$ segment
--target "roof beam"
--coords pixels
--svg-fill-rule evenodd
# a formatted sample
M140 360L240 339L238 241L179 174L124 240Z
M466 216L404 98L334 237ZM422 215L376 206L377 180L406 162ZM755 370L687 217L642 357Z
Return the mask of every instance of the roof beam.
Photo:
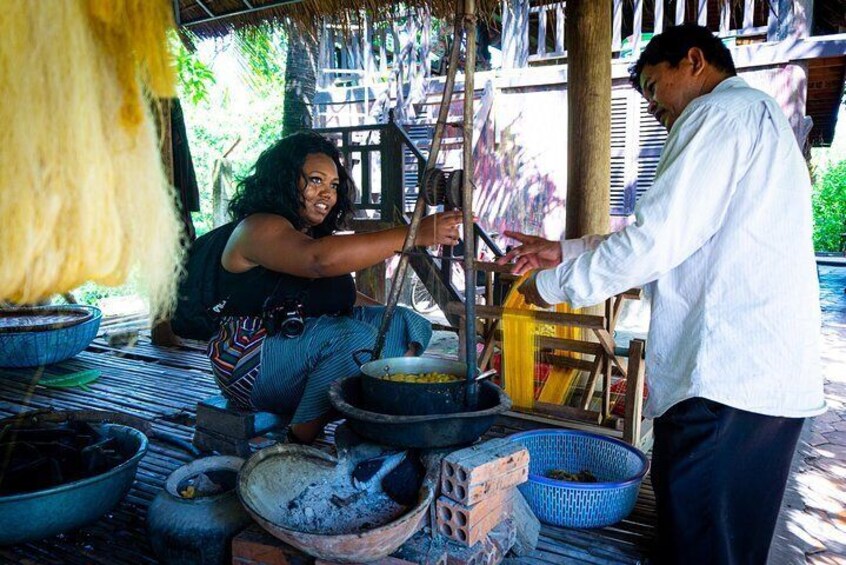
M216 15L209 10L200 0L196 0L197 4L210 16L208 17L179 23L181 26L186 28L214 21L218 21L247 14L263 11L268 9L297 3L302 0L276 0L260 6L254 6L247 0L242 0L248 8L224 14Z
M203 0L195 0L195 1L208 15L210 17L214 18L215 14L201 1Z

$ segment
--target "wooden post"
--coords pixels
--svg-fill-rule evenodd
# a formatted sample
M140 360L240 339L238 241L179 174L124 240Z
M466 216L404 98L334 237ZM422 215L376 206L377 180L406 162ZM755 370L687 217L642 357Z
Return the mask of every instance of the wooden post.
M654 8L654 34L659 34L663 32L664 18L664 4L665 0L656 0Z
M777 0L778 7L779 25L778 40L805 38L809 36L812 28L813 20L812 19L814 0Z
M159 128L160 152L168 184L172 186L174 181L173 143L172 139L171 100L162 98L158 103L157 124ZM152 320L151 339L154 345L170 346L179 344L180 340L173 332L169 319L165 320ZM187 221L190 221L190 213L184 210L182 215L187 217Z
M633 339L630 344L626 386L626 399L623 438L624 441L636 447L640 444L642 424L642 411L644 384L645 379L644 372L644 365L642 360L645 344L643 340Z
M566 238L577 238L587 234L605 234L609 229L610 197L610 147L612 19L610 2L598 2L594 0L569 0L566 5L566 36L569 69L568 92L568 182L566 208Z
M720 19L719 32L720 36L724 36L728 34L730 27L731 7L730 0L721 0L720 5ZM744 26L745 24L745 18L746 14L744 12Z

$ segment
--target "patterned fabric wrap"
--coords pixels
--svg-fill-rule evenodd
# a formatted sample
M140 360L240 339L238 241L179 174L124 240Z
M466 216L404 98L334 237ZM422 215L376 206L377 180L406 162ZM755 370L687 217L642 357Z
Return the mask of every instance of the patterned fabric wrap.
M299 336L291 338L280 335L267 336L257 318L233 318L224 320L220 331L210 343L209 352L215 377L224 395L247 408L292 416L292 424L311 421L329 412L328 388L335 380L359 373L359 369L352 357L353 352L374 347L384 307L354 307L351 316L323 316L306 319L304 332ZM405 308L397 307L387 331L382 357L402 356L414 346L417 354L423 353L432 336L431 324L423 317Z
M260 371L261 359L261 346L267 333L259 317L233 317L223 317L219 330L209 342L207 352L210 359L214 378L223 395L243 408L254 409L250 401L251 392Z

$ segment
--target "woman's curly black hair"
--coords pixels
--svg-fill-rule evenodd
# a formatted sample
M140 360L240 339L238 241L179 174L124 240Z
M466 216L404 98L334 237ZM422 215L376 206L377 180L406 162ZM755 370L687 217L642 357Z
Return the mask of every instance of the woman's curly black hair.
M299 181L304 178L302 169L308 154L325 154L334 161L338 171L339 181L336 203L322 223L311 230L314 237L326 235L345 227L352 214L355 195L355 185L341 161L341 153L333 142L311 131L303 131L280 139L262 153L248 176L239 180L237 192L229 204L229 211L233 220L239 221L252 214L259 213L269 213L281 215L290 221L297 230L307 227L299 213L305 204L299 188Z

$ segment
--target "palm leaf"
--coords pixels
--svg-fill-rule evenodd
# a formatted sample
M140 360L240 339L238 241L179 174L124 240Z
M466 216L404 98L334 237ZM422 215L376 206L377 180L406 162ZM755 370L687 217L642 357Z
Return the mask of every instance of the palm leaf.
M44 386L54 388L64 388L79 387L85 390L89 390L86 385L100 378L101 374L101 370L86 370L78 372L62 375L55 375L43 376L37 383Z

